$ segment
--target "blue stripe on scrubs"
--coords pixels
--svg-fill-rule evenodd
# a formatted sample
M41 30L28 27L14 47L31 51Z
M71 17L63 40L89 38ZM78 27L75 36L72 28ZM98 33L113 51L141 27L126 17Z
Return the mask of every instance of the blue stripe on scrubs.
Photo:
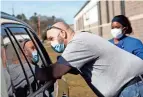
M138 39L133 38L133 37L126 36L121 40L120 40L118 44L115 44L116 46L120 47L120 48L125 50L137 56L142 59L143 59L143 43ZM114 44L114 43L114 39L109 40L110 42Z

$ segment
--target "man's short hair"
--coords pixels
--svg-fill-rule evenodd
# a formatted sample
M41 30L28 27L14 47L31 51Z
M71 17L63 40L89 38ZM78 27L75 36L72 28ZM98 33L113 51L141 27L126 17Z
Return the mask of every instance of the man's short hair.
M32 41L29 39L24 39L23 44L22 42L22 47L24 50L25 46L25 45L28 41Z

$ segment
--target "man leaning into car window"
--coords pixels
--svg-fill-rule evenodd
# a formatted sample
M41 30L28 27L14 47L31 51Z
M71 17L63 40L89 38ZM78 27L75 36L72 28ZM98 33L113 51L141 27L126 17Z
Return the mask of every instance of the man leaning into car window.
M141 75L143 72L143 60L125 51L118 48L110 43L106 40L101 37L94 34L92 34L88 32L81 33L77 33L72 30L69 25L63 22L57 22L49 28L47 30L47 40L51 42L50 43L54 51L55 51L62 54L58 59L56 63L46 68L38 69L36 69L36 75L39 80L55 80L62 77L63 75L67 73L73 68L74 68L79 71L79 72L85 80L89 86L98 97L118 97L120 89L126 84L129 84L125 86L128 87L133 84L131 83L132 79L136 82L141 83L142 83L142 79L137 75ZM139 87L138 90L140 89L142 91Z

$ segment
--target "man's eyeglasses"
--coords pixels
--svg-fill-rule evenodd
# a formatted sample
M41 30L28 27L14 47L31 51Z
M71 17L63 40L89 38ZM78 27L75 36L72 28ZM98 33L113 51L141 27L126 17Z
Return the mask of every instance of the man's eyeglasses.
M62 31L64 30L58 27L52 26L48 26L47 31L53 29L58 29Z
M66 31L58 27L52 26L48 26L47 30L46 29L46 33L47 31L52 29L57 29L61 31ZM53 38L49 37L49 39L45 38L46 39L50 41L51 40L53 40Z

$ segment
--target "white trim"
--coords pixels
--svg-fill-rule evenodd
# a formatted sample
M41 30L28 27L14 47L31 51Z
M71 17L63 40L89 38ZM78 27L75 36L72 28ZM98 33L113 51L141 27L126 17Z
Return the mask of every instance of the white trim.
M5 23L16 23L23 24L17 21L7 19L1 18L0 20L0 24Z
M76 31L77 32L79 32L83 30L88 31L86 30L98 28L101 27L103 27L111 25L111 21L110 23L106 23L98 26L91 27L89 28ZM132 21L136 20L143 19L143 14L138 14L140 15L137 15L129 17L129 20Z
M15 35L15 38L18 40L22 40L28 38L29 39L31 38L27 35ZM6 36L3 40L4 45L5 44L8 44L10 41L11 40L7 37ZM14 40L12 36L11 35L12 40Z
M134 20L138 20L143 18L143 14L138 14L140 15L135 15L131 17L129 17L129 20L133 21Z

